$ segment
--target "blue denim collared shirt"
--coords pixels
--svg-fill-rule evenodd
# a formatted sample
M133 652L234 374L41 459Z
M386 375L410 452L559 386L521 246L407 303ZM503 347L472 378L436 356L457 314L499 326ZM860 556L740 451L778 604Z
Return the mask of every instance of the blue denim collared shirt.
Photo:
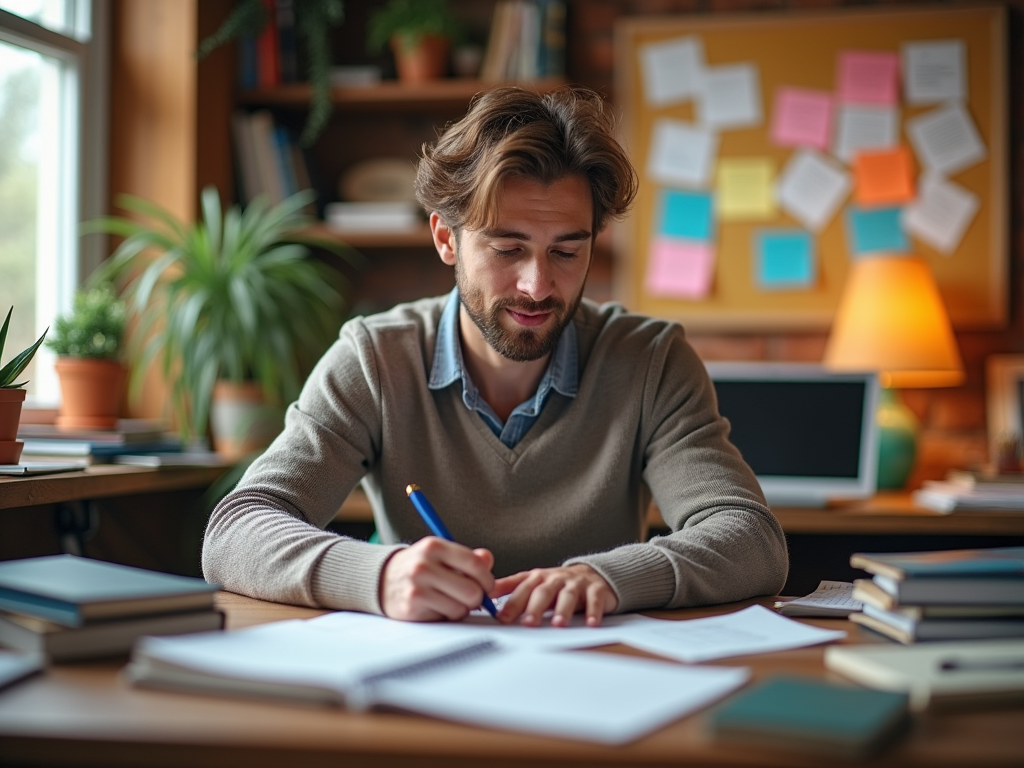
M462 399L467 408L476 411L505 446L513 448L537 420L552 389L567 397L575 397L578 389L578 369L577 336L575 326L571 321L564 330L535 393L531 398L517 406L504 423L481 397L466 368L462 356L459 329L460 298L457 287L451 293L439 321L433 364L428 385L431 390L442 389L460 380L462 384Z

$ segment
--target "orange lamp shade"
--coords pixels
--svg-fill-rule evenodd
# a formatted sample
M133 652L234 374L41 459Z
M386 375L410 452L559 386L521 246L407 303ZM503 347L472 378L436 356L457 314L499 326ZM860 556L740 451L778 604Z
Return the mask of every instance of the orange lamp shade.
M857 258L848 274L824 356L824 365L834 370L878 370L884 387L906 388L956 386L964 380L963 368L949 319L927 261L919 257L881 256Z

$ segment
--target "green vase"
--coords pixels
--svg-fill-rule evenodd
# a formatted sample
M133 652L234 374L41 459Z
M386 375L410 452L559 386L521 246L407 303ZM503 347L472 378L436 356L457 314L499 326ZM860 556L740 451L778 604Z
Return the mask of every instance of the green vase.
M877 486L879 490L897 490L905 487L915 463L919 422L913 413L902 401L894 388L882 388L879 404L876 414L876 420L879 427L878 468Z

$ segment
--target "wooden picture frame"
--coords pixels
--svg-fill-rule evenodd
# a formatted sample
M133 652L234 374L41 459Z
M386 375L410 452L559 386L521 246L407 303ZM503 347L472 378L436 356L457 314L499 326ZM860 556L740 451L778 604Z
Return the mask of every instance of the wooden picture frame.
M964 103L985 147L985 158L949 178L977 199L977 211L952 253L939 252L917 237L910 238L909 252L923 256L929 263L955 329L990 329L1006 327L1009 306L1008 119L1008 40L1006 7L968 5L895 8L846 8L842 10L714 16L623 17L616 22L615 103L621 114L621 136L641 179L633 213L615 229L615 298L635 312L682 321L690 331L826 331L831 324L853 254L845 216L853 198L852 188L838 212L814 235L815 271L807 287L769 290L759 284L754 240L761 228L798 229L802 226L782 207L767 221L714 219L711 241L715 266L710 288L705 295L651 293L647 280L661 223L664 192L677 189L652 175L648 168L657 122L698 123L697 99L654 104L646 96L642 56L648 45L686 38L700 39L705 66L756 64L763 117L758 125L721 132L708 181L698 191L716 193L715 171L723 160L764 159L773 164L778 180L796 148L773 142L771 123L776 92L785 86L835 92L838 56L857 50L899 52L906 43L955 40L964 42L967 98ZM910 105L901 96L897 106L900 145L908 148L907 122L939 107L936 103ZM912 160L915 185L920 183L924 169L915 154Z
M990 458L990 463L996 464L1006 442L1016 438L1019 459L1021 446L1024 442L1024 354L1002 354L989 356L986 361L986 384L987 392L986 403Z

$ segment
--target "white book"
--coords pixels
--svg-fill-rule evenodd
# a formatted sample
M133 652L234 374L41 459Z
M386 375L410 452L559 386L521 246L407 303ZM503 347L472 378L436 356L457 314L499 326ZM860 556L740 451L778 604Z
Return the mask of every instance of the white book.
M325 205L325 220L329 227L340 232L352 231L367 232L389 232L414 230L421 224L420 209L417 203L410 202L336 202Z
M210 633L172 638L145 638L136 645L125 674L133 684L149 687L297 700L365 709L382 706L475 725L612 744L626 743L724 697L750 678L747 668L689 667L662 661L596 652L562 652L504 647L484 633L454 637L425 631L415 623L347 621L340 615L333 622L289 621L224 633Z

